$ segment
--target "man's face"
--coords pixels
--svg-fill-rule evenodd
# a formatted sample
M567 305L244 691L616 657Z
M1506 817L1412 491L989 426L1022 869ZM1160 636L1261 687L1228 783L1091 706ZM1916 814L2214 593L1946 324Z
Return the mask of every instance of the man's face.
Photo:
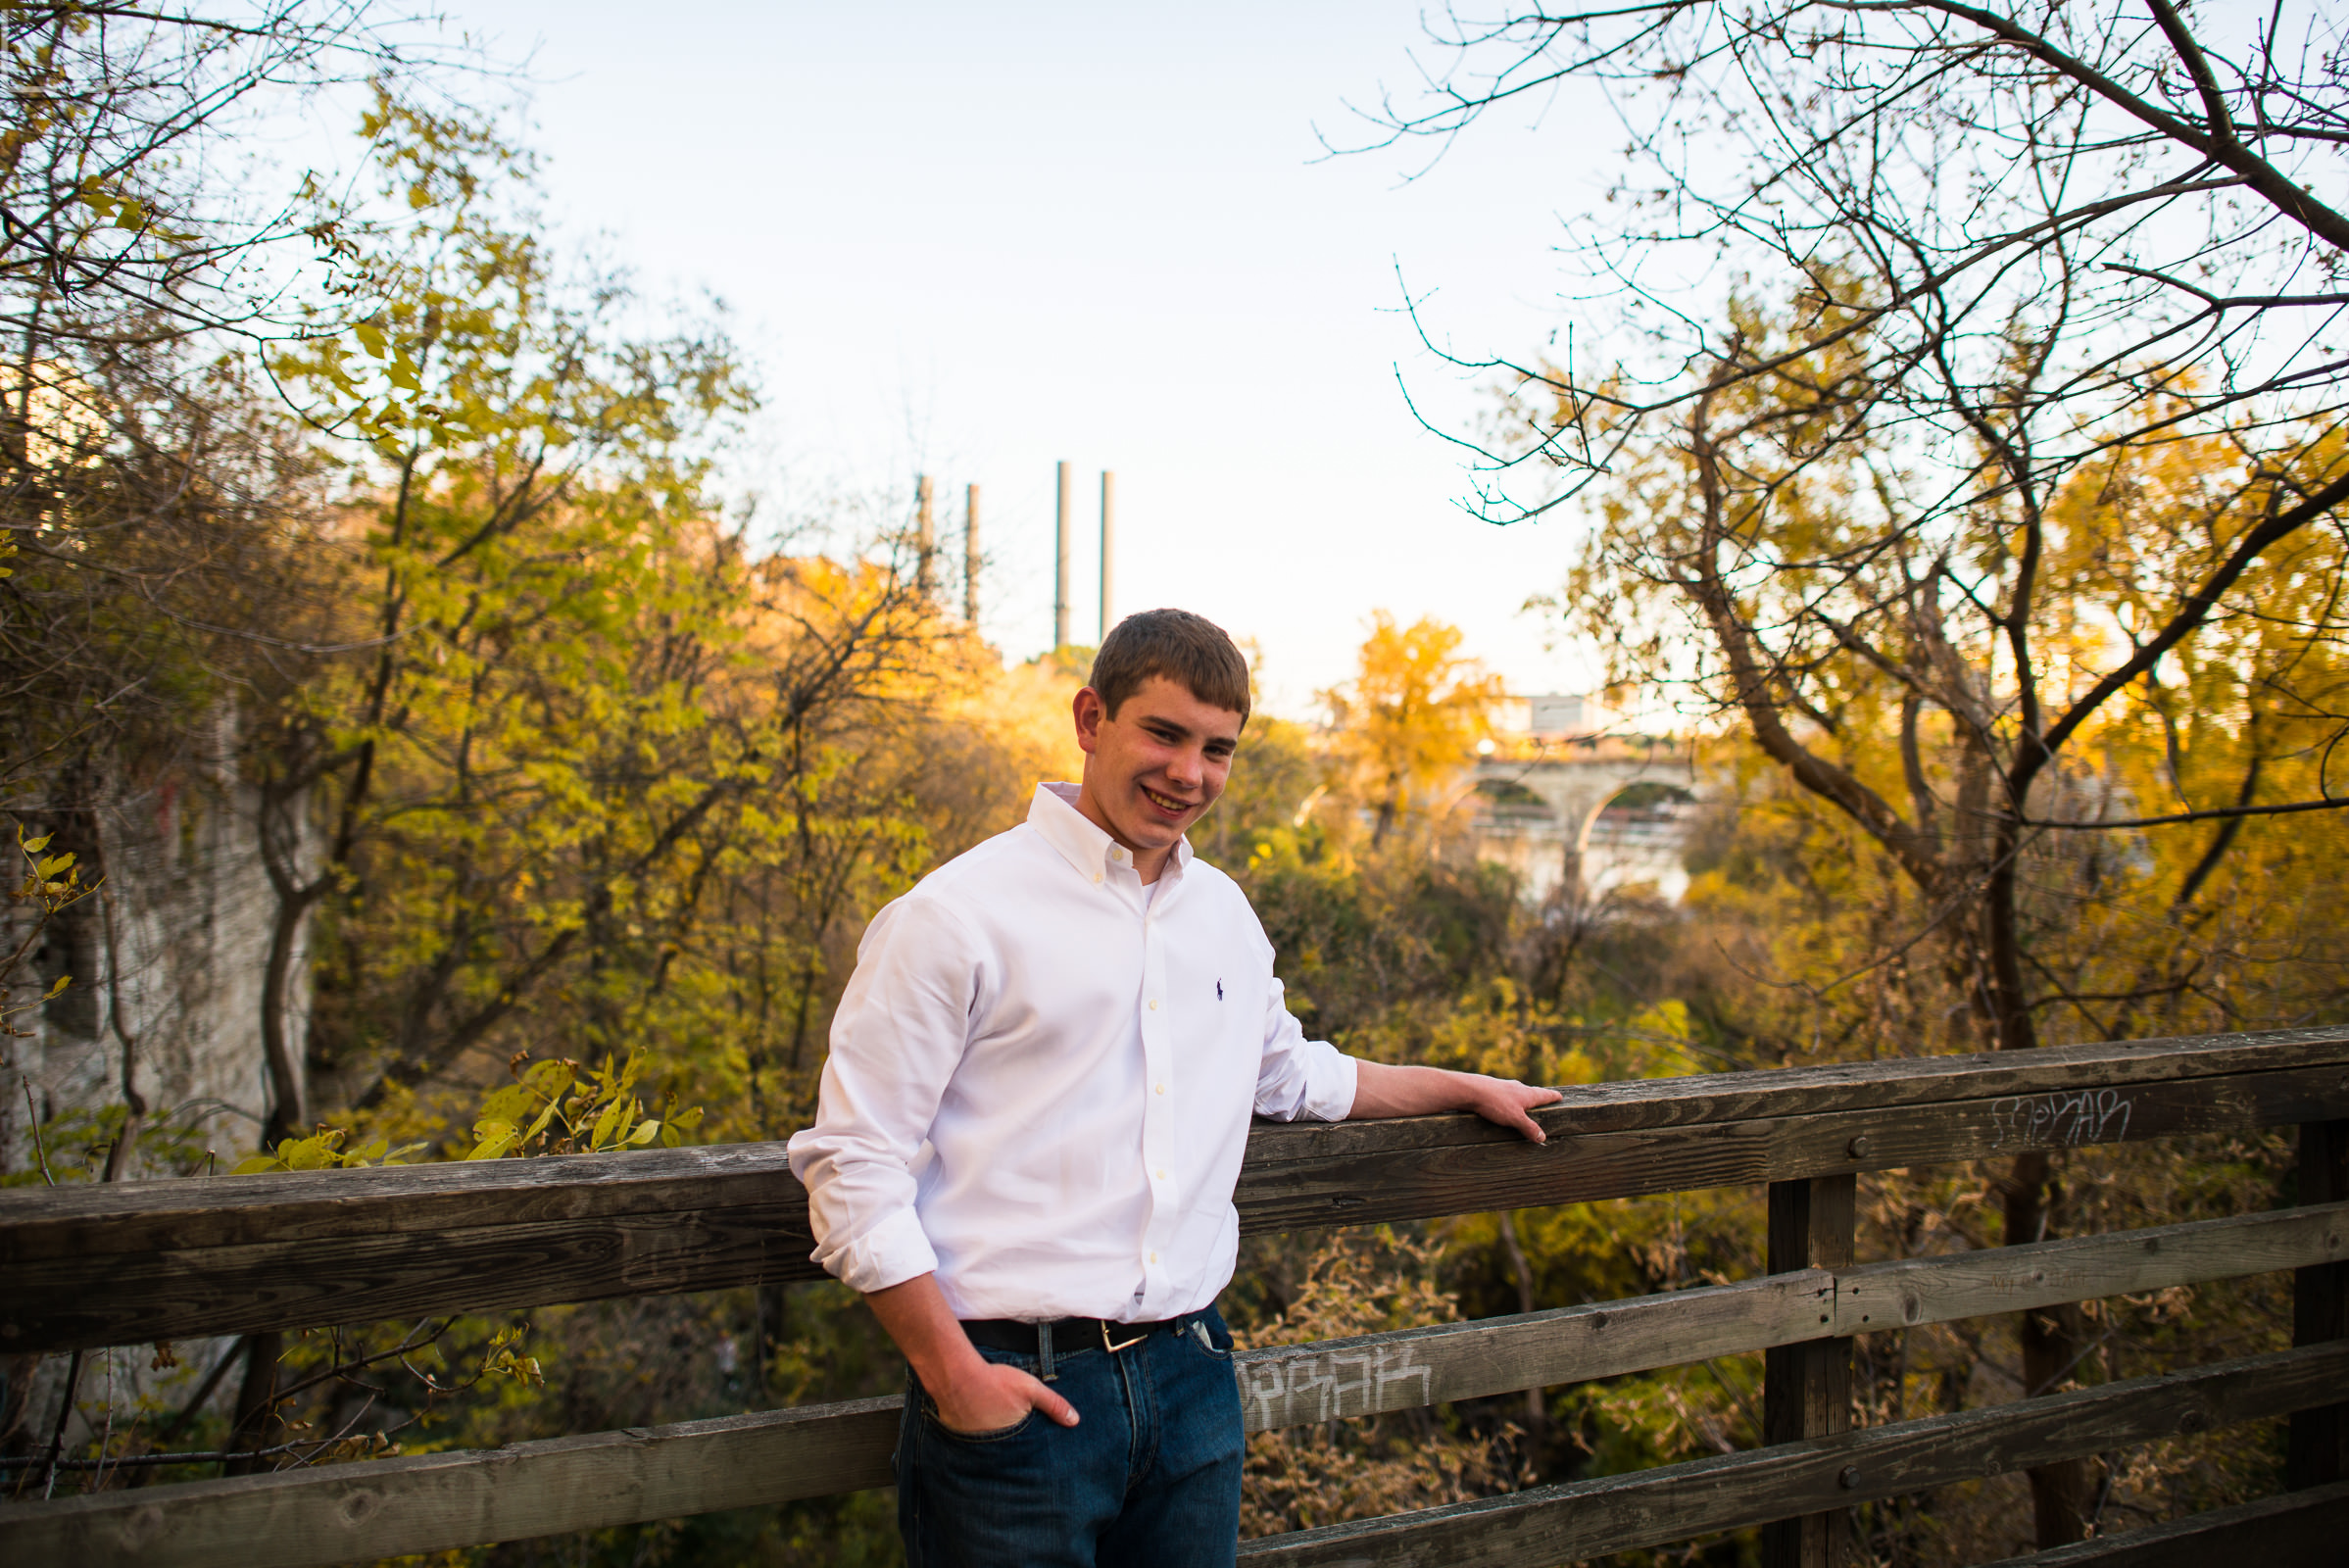
M1089 817L1138 856L1162 856L1223 792L1244 720L1239 713L1204 703L1179 681L1153 675L1109 717L1101 696L1089 687L1078 693L1073 707L1078 742L1087 755L1079 806Z

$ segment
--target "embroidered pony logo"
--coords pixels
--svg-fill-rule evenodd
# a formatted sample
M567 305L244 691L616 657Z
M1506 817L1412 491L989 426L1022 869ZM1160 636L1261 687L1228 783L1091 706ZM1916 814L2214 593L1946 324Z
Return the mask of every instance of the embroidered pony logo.
M1218 1001L1224 1000L1224 991L1220 977L1216 982L1216 993Z

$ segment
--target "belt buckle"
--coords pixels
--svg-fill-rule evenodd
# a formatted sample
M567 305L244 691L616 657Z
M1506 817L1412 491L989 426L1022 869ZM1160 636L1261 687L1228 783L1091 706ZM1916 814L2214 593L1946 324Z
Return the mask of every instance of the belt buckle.
M1109 1336L1109 1324L1106 1319L1098 1320L1101 1326L1101 1338L1105 1350L1113 1353L1141 1343L1148 1337L1147 1333L1138 1335L1124 1342L1112 1343Z

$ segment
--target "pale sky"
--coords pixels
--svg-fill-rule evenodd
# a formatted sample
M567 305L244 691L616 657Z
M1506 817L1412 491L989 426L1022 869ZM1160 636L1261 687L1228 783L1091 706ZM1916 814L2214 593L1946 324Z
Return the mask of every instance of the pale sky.
M836 489L908 496L914 471L933 473L952 528L966 481L983 485L982 531L992 563L982 625L1008 655L1027 658L1051 641L1052 464L1068 458L1079 474L1074 640L1094 640L1098 471L1118 473L1118 608L1191 607L1263 647L1270 707L1294 714L1347 671L1370 611L1444 617L1520 692L1585 689L1591 667L1518 607L1560 578L1579 525L1570 517L1501 531L1463 515L1461 455L1412 421L1395 371L1430 417L1459 430L1485 400L1479 388L1423 354L1399 307L1398 265L1433 330L1463 354L1530 355L1590 309L1560 304L1559 215L1593 201L1619 131L1594 100L1554 101L1485 125L1415 183L1426 146L1321 161L1313 130L1361 135L1346 105L1413 86L1420 8L1392 0L1255 6L717 4L667 26L607 0L453 0L447 18L513 57L535 46L533 109L557 223L578 236L602 233L652 294L712 291L730 305L769 398L764 455L744 458L744 476L805 497Z

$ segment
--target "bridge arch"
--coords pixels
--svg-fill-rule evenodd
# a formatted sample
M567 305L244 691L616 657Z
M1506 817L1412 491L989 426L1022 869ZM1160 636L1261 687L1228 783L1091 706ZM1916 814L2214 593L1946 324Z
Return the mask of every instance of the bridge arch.
M1699 797L1687 783L1650 780L1636 780L1597 801L1583 818L1576 833L1576 848L1579 854L1590 849L1592 835L1609 808L1629 801L1635 809L1647 808L1653 805L1696 805Z
M1478 854L1516 869L1530 899L1538 903L1583 896L1585 864L1603 811L1627 792L1653 790L1655 800L1700 803L1719 798L1720 791L1687 747L1660 741L1643 747L1615 742L1531 759L1487 758L1475 766L1475 790L1480 799Z

